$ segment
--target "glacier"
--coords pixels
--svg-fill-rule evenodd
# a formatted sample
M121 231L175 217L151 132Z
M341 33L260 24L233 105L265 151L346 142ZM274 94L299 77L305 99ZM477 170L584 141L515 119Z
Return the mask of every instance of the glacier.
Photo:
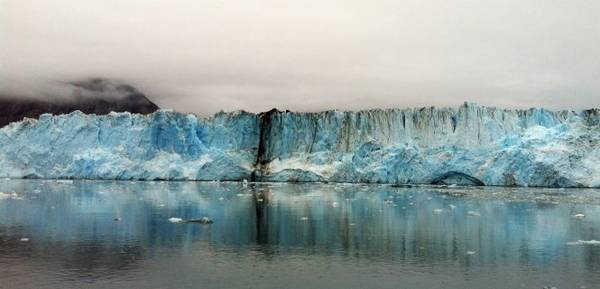
M278 182L331 182L370 183L562 187L600 187L600 109L577 111L552 111L541 108L514 110L481 106L470 102L456 108L440 108L436 107L355 111L329 111L310 113L273 110L257 114L242 111L218 113L207 118L162 109L152 114L111 113L107 115L90 115L79 112L62 115L43 114L38 120L27 119L0 128L0 177L20 178L149 180L239 181L244 180Z

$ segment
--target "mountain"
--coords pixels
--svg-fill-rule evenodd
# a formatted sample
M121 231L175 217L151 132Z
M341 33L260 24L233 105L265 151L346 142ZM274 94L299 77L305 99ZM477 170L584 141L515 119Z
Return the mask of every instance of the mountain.
M194 115L161 110L148 115L120 113L98 116L76 112L65 115L42 115L39 120L27 120L0 128L0 177L49 178L206 180L306 181L366 183L566 187L600 187L600 111L596 109L581 111L551 111L544 109L512 110L487 107L467 103L457 108L427 108L301 113L274 110L258 114L243 112L219 113L209 118L199 118Z
M68 95L61 95L41 98L31 97L0 96L0 127L12 122L19 121L26 117L31 118L37 118L44 113L48 113L56 115L69 113L78 110L88 114L106 114L112 111L119 112L128 112L144 114L152 113L160 108L157 105L151 102L147 97L132 86L110 80L98 78L82 81L67 83L65 93Z

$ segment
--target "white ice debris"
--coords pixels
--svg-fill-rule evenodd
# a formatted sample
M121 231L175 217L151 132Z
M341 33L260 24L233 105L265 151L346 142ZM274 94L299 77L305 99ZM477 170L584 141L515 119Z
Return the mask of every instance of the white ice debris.
M568 241L567 245L600 245L600 241L596 240L577 240L579 241L569 242Z
M305 221L307 221L309 218L305 216L304 216L300 218L300 220Z
M172 217L168 219L171 223L180 223L184 222L182 218Z
M470 216L481 216L481 214L479 212L475 211L469 211L466 213Z
M576 214L574 214L573 217L578 219L582 219L585 218L585 215L580 213Z
M466 254L469 255L473 255L477 253L476 251L466 251Z
M5 199L21 200L25 199L24 198L20 196L16 193L14 192L10 193L6 193L0 192L0 200Z
M433 212L435 214L440 214L444 212L444 210L442 209L434 209Z
M22 242L29 242L29 238L24 238L26 237L22 238L19 240Z

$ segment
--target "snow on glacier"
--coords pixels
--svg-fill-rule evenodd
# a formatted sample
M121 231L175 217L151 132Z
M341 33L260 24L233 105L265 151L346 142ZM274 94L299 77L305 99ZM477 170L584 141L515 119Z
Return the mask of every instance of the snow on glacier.
M313 113L298 113L273 110L259 114L243 112L219 113L209 118L199 118L193 115L162 110L146 116L127 113L112 113L104 116L88 115L78 112L65 115L42 115L39 120L27 119L0 129L0 177L120 179L221 180L369 182L376 183L430 183L446 176L453 182L465 176L479 180L487 185L543 186L560 187L600 187L600 118L598 110L553 112L544 109L512 110L485 107L466 103L458 108L435 108L372 110L354 112L332 111Z

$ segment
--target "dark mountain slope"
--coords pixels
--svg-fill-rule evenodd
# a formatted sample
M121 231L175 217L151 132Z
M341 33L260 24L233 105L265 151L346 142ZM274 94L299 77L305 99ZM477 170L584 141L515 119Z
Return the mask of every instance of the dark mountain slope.
M41 98L10 96L0 96L0 127L9 123L22 120L24 117L35 118L44 113L59 114L63 114L78 110L85 113L104 114L110 113L111 111L120 112L128 111L128 112L145 114L152 113L160 108L148 99L145 95L133 87L129 85L108 80L96 78L78 82L68 83L67 95Z

